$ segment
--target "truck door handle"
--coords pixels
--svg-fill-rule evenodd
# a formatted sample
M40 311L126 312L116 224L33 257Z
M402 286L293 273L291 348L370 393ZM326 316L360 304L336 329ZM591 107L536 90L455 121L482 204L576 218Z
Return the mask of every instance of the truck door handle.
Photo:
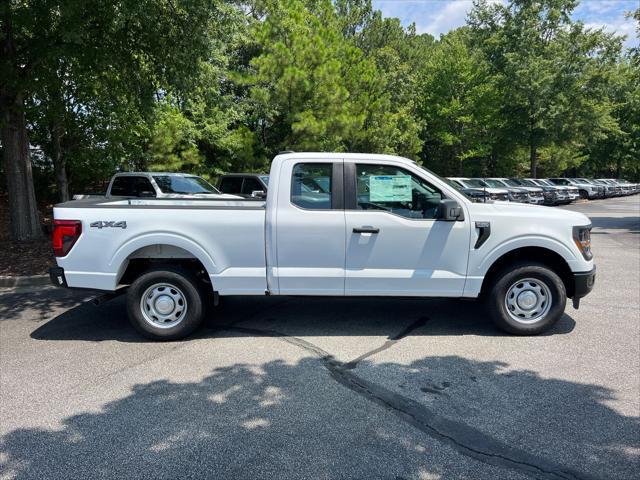
M363 233L378 234L380 230L379 228L367 227L363 227L359 228L353 228L353 233Z

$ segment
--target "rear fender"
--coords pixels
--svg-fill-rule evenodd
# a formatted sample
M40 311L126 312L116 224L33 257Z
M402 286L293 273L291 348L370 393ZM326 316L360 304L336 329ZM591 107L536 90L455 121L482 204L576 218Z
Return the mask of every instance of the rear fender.
M158 245L170 245L184 250L200 261L209 275L216 272L216 263L203 247L192 240L182 236L167 232L157 233L157 232L139 236L128 241L117 250L109 262L109 270L117 272L117 278L120 279L126 269L130 256L135 252L143 248Z

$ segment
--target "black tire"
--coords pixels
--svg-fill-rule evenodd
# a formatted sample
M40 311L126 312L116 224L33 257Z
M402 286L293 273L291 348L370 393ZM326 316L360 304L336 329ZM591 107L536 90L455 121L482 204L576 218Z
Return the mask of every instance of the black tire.
M583 199L589 199L589 196L587 191L585 190L580 190L579 193L580 198Z
M192 273L177 266L166 265L157 267L143 274L132 283L127 292L127 310L130 321L135 329L144 336L154 340L167 341L181 339L189 335L201 325L206 308L205 303L206 296L200 283ZM156 292L163 293L165 288L168 296L172 292L177 295L178 301L169 300L170 304L174 305L173 314L175 318L165 326L160 326L160 320L153 315L148 303L143 304L143 295L154 286L148 298ZM185 309L180 311L180 301ZM146 315L143 308L147 310Z
M549 330L560 319L564 312L567 299L565 286L561 279L554 271L544 264L532 262L521 262L504 268L494 278L493 283L488 291L485 299L490 316L496 325L506 332L518 335L535 335ZM533 279L535 284L539 283L545 285L552 299L547 313L538 320L532 319L530 324L526 319L515 320L508 311L507 302L513 303L513 294L510 301L506 297L511 287L518 288L518 280ZM540 299L544 302L545 295L541 295ZM526 283L520 288L528 288ZM543 310L547 306L543 303Z

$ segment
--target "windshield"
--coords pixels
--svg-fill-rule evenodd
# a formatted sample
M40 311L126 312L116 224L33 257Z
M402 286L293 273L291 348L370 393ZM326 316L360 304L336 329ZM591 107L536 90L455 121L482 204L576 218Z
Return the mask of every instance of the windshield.
M268 186L269 180L269 176L267 175L263 175L265 176L260 176L260 178L263 182L264 184Z
M506 179L502 181L507 184L507 185L513 187L517 187L521 185L517 182L511 179Z
M442 177L436 174L427 168L414 162L414 164L417 168L424 171L431 175L432 175L456 190L462 194L471 201L475 200L469 195L462 190L464 187L457 183L452 181L447 178Z
M525 185L525 184L523 180L515 179L510 179L506 182L510 185L513 186L520 186Z
M534 181L540 185L550 186L554 186L552 183L547 180L538 179Z
M555 178L557 179L553 179L549 180L554 184L559 185L568 185L572 184L566 179L560 178Z
M487 184L483 181L479 179L467 179L469 180L464 180L464 182L467 186L477 188L482 188L487 186Z
M153 178L162 192L170 194L219 194L220 192L201 177L191 176L157 175L153 175Z
M520 184L527 186L531 186L535 187L539 185L534 182L535 181L525 179L521 179L523 180L520 180Z
M485 179L485 183L491 187L498 188L504 188L505 186L505 184L500 181L492 179Z

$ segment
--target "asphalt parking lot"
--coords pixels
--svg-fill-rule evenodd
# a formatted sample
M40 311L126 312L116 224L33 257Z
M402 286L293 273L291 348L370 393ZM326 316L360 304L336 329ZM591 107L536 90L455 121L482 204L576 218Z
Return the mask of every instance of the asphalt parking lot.
M98 305L88 302L97 294L52 289L8 291L0 294L0 478L68 479L77 478L258 478L395 479L640 478L640 196L593 201L565 207L585 213L593 219L593 248L598 269L596 287L576 311L569 305L559 325L543 336L522 338L504 335L495 329L475 302L411 299L226 298L195 337L174 344L143 341L128 324L122 296Z

